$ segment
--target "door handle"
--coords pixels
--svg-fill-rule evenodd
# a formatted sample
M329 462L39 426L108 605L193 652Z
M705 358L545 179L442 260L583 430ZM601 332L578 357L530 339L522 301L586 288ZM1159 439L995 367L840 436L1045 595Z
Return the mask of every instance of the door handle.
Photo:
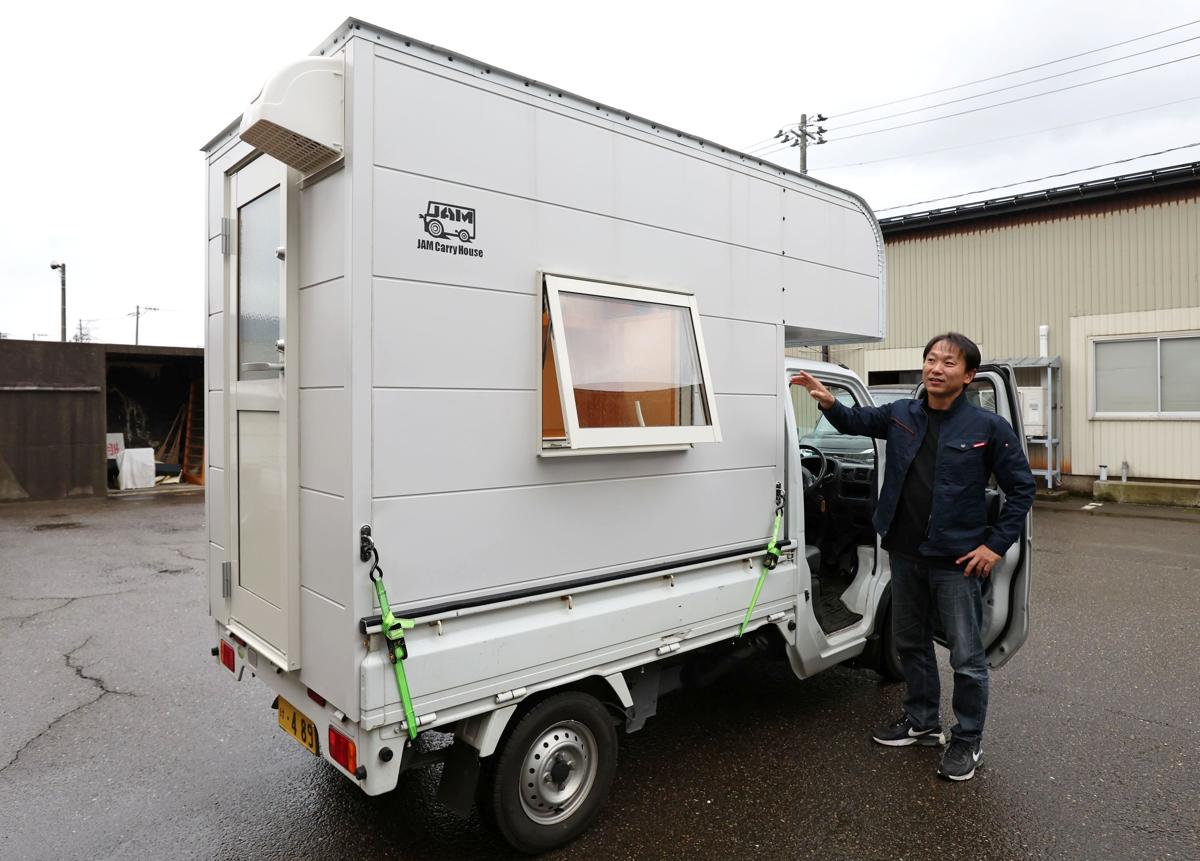
M257 371L284 370L284 363L268 362L251 362L247 363L243 363L239 366L243 372Z

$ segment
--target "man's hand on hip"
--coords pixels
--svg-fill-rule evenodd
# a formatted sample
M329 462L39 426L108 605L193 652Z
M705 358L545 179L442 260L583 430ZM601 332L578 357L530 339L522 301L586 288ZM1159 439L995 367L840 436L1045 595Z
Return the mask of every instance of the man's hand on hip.
M974 550L956 560L956 564L961 564L966 561L964 576L978 576L982 578L988 577L992 569L1001 557L985 545L981 545Z
M820 382L806 372L800 372L791 378L791 382L804 387L813 399L817 400L821 407L829 409L835 402L835 398Z

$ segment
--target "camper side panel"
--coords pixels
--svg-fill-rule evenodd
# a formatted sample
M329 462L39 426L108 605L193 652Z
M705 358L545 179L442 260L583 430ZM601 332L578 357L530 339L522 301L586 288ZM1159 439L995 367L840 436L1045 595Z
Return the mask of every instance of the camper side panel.
M300 464L299 489L300 622L304 656L300 680L351 714L358 701L353 600L354 536L350 506L352 489L350 460L351 412L348 405L351 374L350 295L346 242L351 175L343 169L300 191L299 311L299 344L288 355L289 368L298 363Z
M782 311L780 250L784 191L771 183L598 119L497 87L379 48L375 72L372 337L372 520L381 550L397 574L388 594L407 611L449 599L476 599L618 570L766 544L772 522L776 484L783 481L781 381ZM540 364L540 278L543 271L687 292L697 297L724 441L683 451L556 458L538 458L537 383ZM463 238L427 234L422 217L434 203L472 214ZM487 128L496 145L478 146L479 127Z
M232 237L223 235L223 220L228 214L228 189L226 172L251 152L250 146L231 139L208 156L207 167L206 247L205 428L205 526L206 530L209 612L219 622L228 622L228 605L222 594L222 564L230 559L227 496L227 438L225 396L226 383L225 350L226 311L229 305L229 250Z

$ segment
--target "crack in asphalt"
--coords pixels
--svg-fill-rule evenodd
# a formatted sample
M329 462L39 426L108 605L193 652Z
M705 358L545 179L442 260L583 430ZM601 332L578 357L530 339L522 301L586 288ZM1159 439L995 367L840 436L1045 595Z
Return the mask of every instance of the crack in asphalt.
M1118 709L1110 708L1105 708L1105 711L1118 716L1134 720L1159 727L1188 732L1193 732L1187 728L1166 722L1151 719L1132 713Z
M115 592L107 592L88 594L76 596L47 596L27 597L7 595L0 596L9 601L54 601L61 602L53 606L41 609L28 614L9 616L0 621L7 621L18 620L18 628L24 628L25 625L41 616L64 609L77 601L88 599L128 594L135 590L120 590Z
M1035 547L1035 553L1039 555L1078 557L1108 561L1113 559L1112 553L1090 553L1077 547L1055 548ZM1130 559L1140 558L1147 553L1156 553L1160 555L1178 556L1184 555L1171 551L1156 550L1152 548L1145 548L1132 545L1109 545L1110 549L1130 551ZM1200 568L1184 564L1174 564L1167 562L1155 562L1155 566L1169 570L1198 571Z
M102 677L86 674L87 665L78 665L73 660L75 654L90 643L92 636L88 636L84 641L63 655L67 667L75 672L77 677L92 684L99 692L97 696L73 707L56 717L44 728L24 743L7 763L0 767L0 773L15 765L23 754L29 747L52 731L57 725L68 717L95 704L108 695L129 696L138 696L133 692L120 690L109 685Z

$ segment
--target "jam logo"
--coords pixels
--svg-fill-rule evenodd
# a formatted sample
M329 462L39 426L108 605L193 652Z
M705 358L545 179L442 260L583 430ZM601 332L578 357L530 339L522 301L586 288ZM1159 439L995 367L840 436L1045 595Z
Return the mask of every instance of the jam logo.
M481 258L485 255L483 249L473 246L476 236L476 212L474 208L433 201L429 201L426 210L418 215L424 226L424 232L433 239L417 238L417 250L459 256ZM457 242L442 241L451 238Z
M475 238L476 212L473 208L438 202L430 201L427 206L427 210L418 216L424 223L425 233L436 239L451 237L464 244L472 242Z

